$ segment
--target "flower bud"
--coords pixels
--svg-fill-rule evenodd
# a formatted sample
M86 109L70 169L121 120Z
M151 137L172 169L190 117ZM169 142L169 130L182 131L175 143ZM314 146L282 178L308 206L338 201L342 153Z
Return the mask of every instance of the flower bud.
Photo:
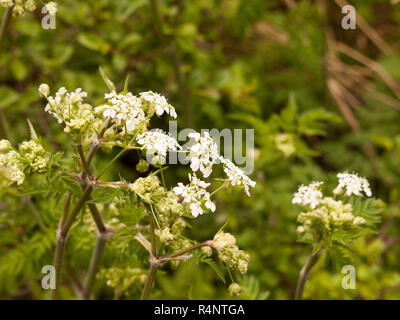
M240 285L236 283L232 283L229 287L228 290L230 295L232 296L236 296L240 295L242 289L241 289Z
M200 249L209 257L212 256L212 248L209 246L205 246Z
M136 166L136 170L139 172L143 173L147 171L148 171L149 167L149 163L145 160L143 159L142 158Z
M235 238L232 234L223 232L220 232L215 235L213 240L212 243L214 248L219 249L233 245L236 243L236 239Z
M40 96L43 97L47 97L49 94L50 90L48 85L46 84L41 84L39 87L38 91Z

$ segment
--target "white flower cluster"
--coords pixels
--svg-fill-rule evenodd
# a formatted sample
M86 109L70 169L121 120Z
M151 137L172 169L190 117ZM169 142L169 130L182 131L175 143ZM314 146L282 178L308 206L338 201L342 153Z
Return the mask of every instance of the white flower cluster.
M105 94L105 98L108 102L108 103L98 107L95 109L96 113L101 113L106 118L112 119L113 123L115 123L118 127L122 128L123 133L126 130L128 134L132 133L139 124L144 122L145 118L146 117L142 107L142 103L140 99L129 92L125 94L117 94L114 90L110 93Z
M10 142L7 140L0 140L0 166L6 168L9 173L9 177L10 181L15 182L19 185L22 184L25 178L24 170L27 164L32 170L32 172L42 172L48 166L49 160L49 155L41 145L35 140L26 141L21 144L18 151L12 148Z
M298 222L303 224L297 228L298 233L303 233L310 230L313 226L314 222L317 221L324 226L324 227L328 232L334 227L339 227L345 225L358 225L366 223L365 219L361 217L356 217L352 214L353 208L351 204L345 204L339 200L335 200L330 197L326 197L321 200L319 207L311 211L305 213L301 213L298 217Z
M152 114L154 112L159 116L161 116L164 112L170 115L171 117L176 118L177 116L176 112L173 106L168 103L166 98L163 96L157 93L155 93L151 91L146 91L148 92L143 92L139 94L140 97L145 108L147 108L149 114Z
M319 190L319 186L323 184L323 182L314 182L308 186L301 185L298 190L294 195L292 202L293 204L297 203L305 206L309 205L311 209L313 209L318 205L320 200L323 196L321 191Z
M19 147L20 155L27 161L34 172L40 172L47 168L49 161L49 156L41 144L34 140L24 141Z
M313 230L323 234L332 231L332 229L344 226L350 227L365 224L366 220L362 217L353 215L353 206L349 203L344 203L345 199L341 200L336 200L331 197L324 197L319 187L323 182L315 182L308 186L300 186L298 192L295 193L292 202L307 206L311 209L307 212L302 212L298 217L298 221L302 224L297 229L298 233L301 234ZM337 177L339 178L339 185L333 192L334 196L343 193L343 188L346 188L346 195L356 194L360 195L363 190L368 196L372 196L368 181L364 178L360 178L357 174L338 173Z
M351 174L346 172L337 174L339 182L338 186L334 189L334 194L341 194L345 188L345 195L350 196L353 194L359 196L363 191L369 198L372 194L369 184L366 178L359 177L356 173Z
M12 12L14 16L23 15L25 14L25 11L32 12L36 9L36 1L34 0L0 0L0 5L4 7L14 7Z
M193 172L200 170L205 178L211 174L212 170L212 166L218 161L219 157L218 147L208 132L204 132L202 137L198 132L188 134L190 138L194 139L195 143L190 147L188 157L191 163L190 166Z
M58 90L55 97L49 96L49 89L46 84L42 84L39 88L39 94L47 98L48 102L44 110L51 114L57 119L59 123L64 123L65 127L64 131L68 133L71 132L81 131L94 121L93 109L91 105L83 102L83 99L88 95L80 87L73 92L68 92L63 86Z
M149 155L155 155L156 159L153 158L153 163L158 163L165 164L165 159L167 155L167 151L172 151L181 150L182 148L178 143L175 138L167 134L161 129L154 129L147 132L140 134L137 138L137 143L142 145L142 149L146 149Z
M243 170L236 166L233 162L228 159L224 159L221 155L220 160L224 165L224 171L227 175L231 185L233 186L238 185L238 186L243 185L246 194L250 197L249 188L250 187L254 187L256 183L255 181L251 180L248 176L244 174Z
M206 189L210 184L203 181L197 178L195 174L191 175L189 174L190 185L183 185L182 183L178 183L178 187L174 187L173 191L178 195L182 196L185 203L189 204L189 207L193 216L196 217L203 214L203 210L202 206L204 202L205 207L209 209L214 212L216 208L215 204L211 201L210 196Z
M18 152L12 149L10 142L7 140L0 140L0 166L6 168L9 174L9 178L11 182L15 182L19 185L23 183L25 176L23 171L24 167L21 157Z

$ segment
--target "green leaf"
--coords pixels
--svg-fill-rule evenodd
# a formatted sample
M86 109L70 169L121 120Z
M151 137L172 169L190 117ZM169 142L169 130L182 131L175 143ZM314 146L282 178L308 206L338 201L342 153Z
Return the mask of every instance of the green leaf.
M108 52L111 48L110 44L97 35L93 33L80 33L77 37L78 42L83 46L91 50L98 51L99 51L104 54Z
M204 257L200 259L200 261L205 263L209 265L216 273L221 280L225 283L226 283L226 281L224 275L216 263L211 259L207 257Z
M112 81L106 76L102 67L100 66L99 65L99 70L100 74L103 79L103 80L109 89L111 91L116 90L116 87Z
M38 137L36 133L32 124L28 118L27 120L30 132L31 138L33 140L38 141Z

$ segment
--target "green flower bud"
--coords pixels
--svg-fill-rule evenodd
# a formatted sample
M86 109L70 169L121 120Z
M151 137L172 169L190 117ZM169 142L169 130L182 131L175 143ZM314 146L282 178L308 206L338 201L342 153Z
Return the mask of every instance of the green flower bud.
M148 171L149 167L149 163L145 160L143 159L142 158L136 166L136 170L139 172L143 173L147 171Z
M240 295L240 294L242 290L239 284L235 283L233 283L229 286L228 290L230 295L232 296L236 296Z

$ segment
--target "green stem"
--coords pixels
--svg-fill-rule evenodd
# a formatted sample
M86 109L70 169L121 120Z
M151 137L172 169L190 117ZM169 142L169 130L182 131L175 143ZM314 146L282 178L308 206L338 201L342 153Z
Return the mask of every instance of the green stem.
M150 268L149 272L147 276L145 285L144 289L140 298L142 300L148 300L148 299L154 283L155 282L155 278L158 267L158 265L154 265L152 264Z
M62 236L62 230L65 222L68 215L69 211L71 196L69 193L65 198L63 211L57 232L57 238L56 247L53 264L55 268L56 276L56 288L51 291L51 299L59 299L59 289L61 282L61 272L64 253L66 237Z
M98 270L101 264L105 249L107 240L107 232L99 233L97 237L95 249L94 249L91 260L87 278L84 289L83 294L83 299L89 299L95 282L95 278Z
M211 241L204 241L206 242L199 243L187 248L181 250L173 253L164 257L159 259L161 263L171 259L178 257L184 254L192 251L196 249L200 248L204 246L211 246Z
M59 289L61 282L61 277L62 265L64 254L66 239L66 237L62 235L62 226L61 223L58 231L57 234L57 240L55 254L53 264L54 268L55 266L56 280L56 287L55 289L51 291L51 298L52 300L59 299Z
M151 246L150 269L146 279L145 285L140 299L143 300L148 300L148 298L152 289L155 279L156 273L160 264L157 258L157 251L155 233L155 227L154 218L151 212L148 212L150 223L150 228Z
M299 279L297 283L294 299L297 300L301 300L303 294L305 283L307 279L310 272L317 262L318 262L319 258L323 251L323 249L319 249L315 254L311 253L302 269L301 270L299 275Z
M90 185L88 185L84 190L81 196L78 200L78 201L67 218L64 226L62 230L62 235L66 237L67 234L75 219L77 215L84 205L85 203L89 198L94 188Z

